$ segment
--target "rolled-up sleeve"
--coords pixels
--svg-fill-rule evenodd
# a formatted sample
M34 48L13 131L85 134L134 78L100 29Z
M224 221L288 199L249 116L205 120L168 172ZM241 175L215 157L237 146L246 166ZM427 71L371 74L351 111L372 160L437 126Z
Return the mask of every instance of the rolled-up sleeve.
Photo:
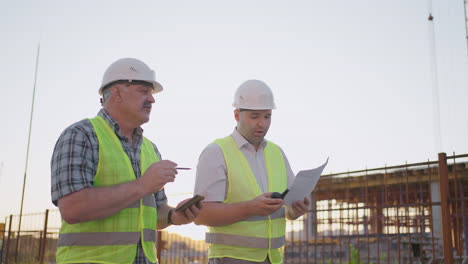
M93 186L93 179L96 172L96 160L94 150L91 141L92 134L88 133L85 123L81 123L81 126L72 126L66 129L61 135L56 143L51 161L51 194L52 202L57 206L57 201L61 198L76 191Z
M217 202L221 202L225 200L225 192L227 183L226 174L226 165L223 153L220 147L215 143L211 143L204 149L200 155L198 162L196 174L196 178L194 190L194 194L198 194L204 196L206 201Z

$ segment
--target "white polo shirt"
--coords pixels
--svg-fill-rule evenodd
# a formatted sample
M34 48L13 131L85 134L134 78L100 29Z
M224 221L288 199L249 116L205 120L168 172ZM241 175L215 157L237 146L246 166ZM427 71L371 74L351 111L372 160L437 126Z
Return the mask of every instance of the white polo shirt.
M227 170L223 152L220 146L213 142L206 147L200 155L197 167L194 194L199 194L204 196L206 201L217 202L221 202L225 200L227 187L228 183L227 178ZM264 193L268 192L268 178L264 155L264 149L266 145L265 139L261 144L261 146L257 151L254 146L250 143L235 129L231 135L239 148L247 160L260 188ZM292 185L295 176L291 169L288 161L282 149L280 148L285 163L288 180L288 188Z

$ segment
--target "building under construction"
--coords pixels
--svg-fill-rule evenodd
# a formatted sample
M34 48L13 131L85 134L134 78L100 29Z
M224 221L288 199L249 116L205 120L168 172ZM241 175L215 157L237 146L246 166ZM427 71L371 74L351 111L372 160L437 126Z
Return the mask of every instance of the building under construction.
M467 155L446 157L445 153L440 153L438 161L433 161L326 175L322 176L312 195L312 211L305 215L301 227L295 222L290 222L290 230L286 252L286 263L462 263L463 259L467 262L468 242L468 168Z
M441 152L438 161L433 161L325 175L321 177L316 188L311 195L312 201L311 211L297 221L288 221L284 264L305 263L321 263L325 264L338 263L392 263L468 263L468 154L448 156ZM45 213L26 215L19 235L17 228L18 215L7 217L0 255L0 263L55 263L55 253L60 223L58 210ZM165 232L159 232L158 241L158 256L161 264L184 264L207 263L207 247L203 241L195 241L183 236L174 236Z

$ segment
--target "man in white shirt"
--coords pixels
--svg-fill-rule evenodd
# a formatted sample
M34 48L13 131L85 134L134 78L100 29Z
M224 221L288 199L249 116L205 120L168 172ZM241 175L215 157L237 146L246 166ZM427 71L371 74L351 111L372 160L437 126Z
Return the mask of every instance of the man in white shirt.
M272 109L276 109L272 91L264 82L257 80L248 80L240 85L234 96L234 117L238 124L230 136L216 140L205 148L199 158L197 169L194 193L205 196L205 203L195 224L209 226L209 231L206 235L206 241L211 244L209 251L209 264L273 263L272 264L282 263L285 238L285 218L293 220L307 212L310 203L308 199L294 202L291 206L283 207L284 203L282 199L270 198L272 192L282 192L292 184L294 176L287 159L280 147L264 138L267 133L271 123Z

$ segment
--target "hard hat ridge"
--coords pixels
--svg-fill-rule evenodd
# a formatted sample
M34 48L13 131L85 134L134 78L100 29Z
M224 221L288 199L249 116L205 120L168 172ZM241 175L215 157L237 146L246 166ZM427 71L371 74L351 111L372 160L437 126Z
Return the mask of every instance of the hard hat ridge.
M253 79L252 80L248 80L242 83L235 92L233 106L234 107L242 109L259 110L275 109L276 107L273 94L269 86L262 81Z
M143 81L148 82L153 84L153 93L157 93L163 90L163 86L156 81L155 72L147 65L143 62L137 59L133 58L123 58L114 62L108 67L103 76L102 82L98 93L102 95L103 88L112 83L116 81L125 80L130 82L133 81Z

